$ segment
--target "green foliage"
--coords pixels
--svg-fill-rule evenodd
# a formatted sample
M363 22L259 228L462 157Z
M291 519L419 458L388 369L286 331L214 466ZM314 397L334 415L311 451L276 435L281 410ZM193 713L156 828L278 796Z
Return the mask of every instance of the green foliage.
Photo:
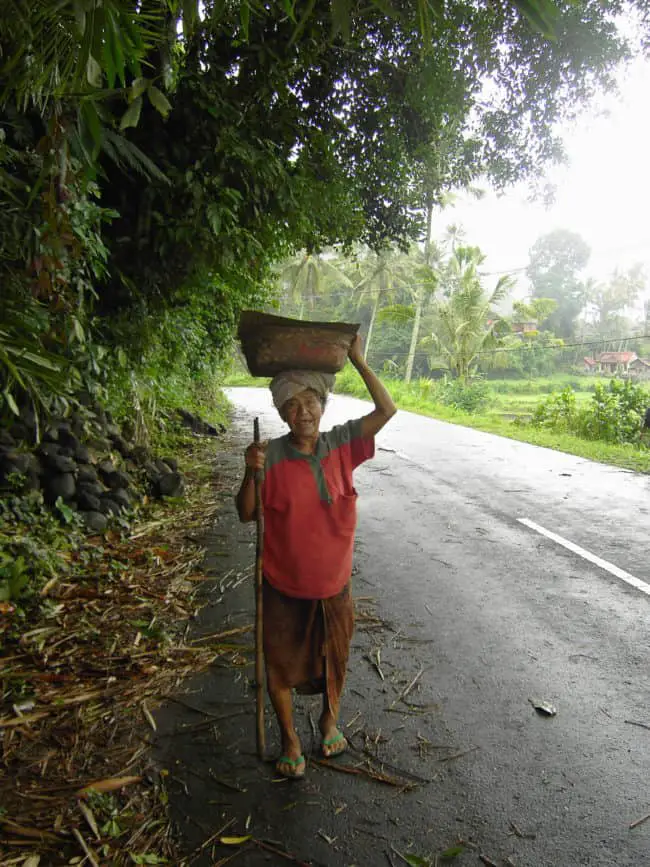
M29 571L26 565L24 557L20 556L15 558L10 554L0 550L0 602L4 602L17 599L28 583L29 581Z
M542 427L558 431L568 432L575 431L578 426L578 415L575 394L571 387L566 387L561 392L553 394L535 408L531 422L538 427Z
M557 412L560 422L560 429L542 425L530 424L519 418L512 419L512 414L507 418L496 412L468 413L433 400L432 381L426 380L426 387L420 382L408 384L401 381L386 379L385 384L399 408L518 440L580 456L585 458L642 472L650 473L650 450L639 447L638 442L620 443L587 439L578 433L562 430L563 418L570 414L574 398L567 396L568 412L563 409L563 400L559 399ZM367 396L363 383L354 369L348 366L337 377L336 391L363 398ZM650 404L650 395L646 394L646 405ZM576 404L582 395L575 394ZM543 384L548 387L549 381Z
M640 293L644 291L646 286L646 278L641 265L637 265L626 271L615 270L609 280L602 282L588 281L586 285L586 298L587 310L594 334L605 339L623 335L630 332L630 325L625 316L626 309L635 303Z
M533 286L533 294L536 299L554 299L557 303L556 309L545 319L549 330L563 338L571 338L575 330L575 322L584 305L586 298L586 285L579 276L589 260L591 251L588 245L578 234L565 230L556 230L538 238L531 250L527 274Z
M485 409L489 402L491 393L490 385L484 379L478 379L465 383L458 379L446 379L439 383L435 391L435 399L443 404L463 411L470 414L478 413Z
M530 378L551 375L556 369L559 356L558 351L564 344L563 340L554 336L551 332L542 331L524 334L507 334L503 336L494 352L484 354L479 363L481 370L509 370Z
M642 387L628 380L624 381L612 379L608 387L597 383L590 407L582 413L580 421L580 433L587 438L601 440L614 443L638 442L642 420L650 401L650 396Z
M574 391L569 387L543 401L535 410L532 421L535 426L562 432L575 433L587 439L613 443L638 443L642 420L650 401L650 396L644 388L628 380L624 381L613 379L606 385L601 383L594 384L594 393L589 404L583 408L578 408Z
M538 331L542 331L550 316L557 309L558 303L556 299L552 298L536 297L538 298L532 298L527 301L517 300L513 301L513 318L517 321L534 321L538 327Z
M478 268L484 259L479 249L474 247L456 247L445 266L441 276L441 285L444 297L436 301L432 332L427 342L433 349L432 361L441 361L466 385L479 354L495 344L499 317L494 308L506 295L512 284L511 278L501 277L491 294L486 294L478 274Z
M591 376L579 376L568 374L556 374L548 377L537 377L533 379L501 379L489 377L488 381L491 389L496 393L515 395L525 395L536 396L542 394L550 394L568 387L577 392L593 392L598 382L608 383L609 379L601 380Z
M67 553L76 543L76 531L72 528L63 529L58 519L44 506L40 495L33 495L29 498L9 497L0 500L0 601L10 601L18 606L16 622L20 623L27 615L31 608L39 604L39 592L46 581L67 571ZM3 636L0 630L0 647Z
M47 333L49 322L46 308L32 299L20 308L11 300L5 304L3 320L0 329L0 412L5 409L17 416L19 412L20 393L28 395L31 401L47 408L54 394L67 394L76 379L75 372L61 355L47 349L44 344L44 337Z

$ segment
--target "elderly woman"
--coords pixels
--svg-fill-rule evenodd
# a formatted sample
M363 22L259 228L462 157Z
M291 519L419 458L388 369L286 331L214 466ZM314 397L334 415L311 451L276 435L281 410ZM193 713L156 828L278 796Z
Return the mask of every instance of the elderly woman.
M255 519L254 471L265 470L262 494L265 524L264 541L264 647L268 692L279 723L283 754L275 766L280 775L294 779L305 775L305 760L293 720L292 691L324 695L319 725L325 757L339 755L348 745L337 725L338 715L354 622L350 584L356 516L356 493L353 483L353 469L374 456L374 436L397 411L391 397L364 360L358 335L349 350L349 358L360 374L376 406L370 414L321 433L320 424L328 393L334 385L334 376L308 371L290 371L277 375L270 384L274 403L290 433L265 444L250 444L245 452L246 470L236 501L241 522Z

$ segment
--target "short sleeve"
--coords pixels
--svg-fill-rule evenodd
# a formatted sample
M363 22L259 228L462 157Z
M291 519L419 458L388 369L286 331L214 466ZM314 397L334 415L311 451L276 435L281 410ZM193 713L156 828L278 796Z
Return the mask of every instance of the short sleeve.
M357 419L348 423L350 431L350 446L353 469L366 461L373 458L375 454L375 436L363 438L362 433L362 419Z

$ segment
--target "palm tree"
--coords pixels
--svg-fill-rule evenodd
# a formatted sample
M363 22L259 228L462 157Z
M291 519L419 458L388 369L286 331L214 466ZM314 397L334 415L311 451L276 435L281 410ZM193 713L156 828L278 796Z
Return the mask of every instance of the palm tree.
M354 284L339 268L320 254L307 249L288 262L281 268L281 278L287 289L287 298L293 304L299 307L298 319L303 319L306 305L313 311L316 300L320 297L324 277L329 277L346 288L352 290Z
M464 227L457 223L452 223L447 226L443 244L449 244L451 253L453 255L457 247L461 246L466 234Z
M404 380L407 384L411 380L417 347L419 342L422 319L425 308L430 301L439 284L439 277L436 265L438 251L434 244L428 243L424 253L420 251L414 251L414 267L412 273L412 287L410 291L413 303L413 323L410 344L406 363Z
M366 273L354 288L357 298L357 308L371 304L371 317L365 342L364 357L368 357L378 313L382 306L393 301L397 287L403 280L403 265L393 249L386 248L376 252L371 252L361 265L361 270Z
M433 331L428 341L435 349L436 355L443 358L449 367L464 384L468 382L472 366L480 352L495 345L497 341L495 330L501 318L492 308L504 298L514 282L510 276L501 277L492 293L488 296L482 287L477 269L485 258L477 247L457 247L450 259L445 270L448 291L444 299L439 300L435 308Z

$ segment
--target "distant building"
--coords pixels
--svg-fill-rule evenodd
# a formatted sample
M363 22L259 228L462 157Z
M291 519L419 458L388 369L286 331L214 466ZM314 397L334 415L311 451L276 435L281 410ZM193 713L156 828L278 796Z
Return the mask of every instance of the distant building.
M595 357L583 357L584 372L588 373L615 376L627 376L650 381L650 360L639 358L635 352L631 351L623 352L607 352L601 353Z
M513 322L511 327L513 332L519 334L524 334L536 333L538 330L538 323L533 320L528 321Z
M630 376L632 376L637 379L646 380L650 380L650 360L648 360L637 357L630 363L628 368Z
M632 351L624 351L622 352L603 352L597 358L598 372L607 375L625 374L629 373L630 364L639 358L636 353Z

